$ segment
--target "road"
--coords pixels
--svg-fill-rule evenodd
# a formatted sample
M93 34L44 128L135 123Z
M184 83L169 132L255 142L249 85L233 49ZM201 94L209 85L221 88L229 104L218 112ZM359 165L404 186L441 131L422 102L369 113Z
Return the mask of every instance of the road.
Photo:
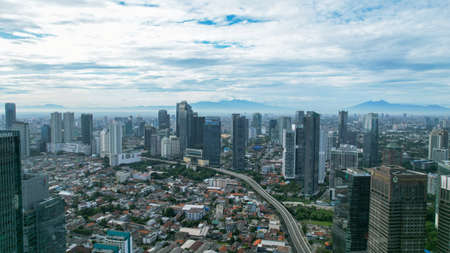
M231 176L240 179L248 184L262 197L274 207L278 211L282 218L288 230L288 234L289 234L294 247L297 253L312 253L311 247L306 238L300 226L297 221L287 209L286 207L268 193L255 181L251 178L243 174L238 173L228 170L208 167L208 169L214 170L222 174L230 175ZM178 162L149 158L143 158L147 160L162 162L170 164L179 164Z

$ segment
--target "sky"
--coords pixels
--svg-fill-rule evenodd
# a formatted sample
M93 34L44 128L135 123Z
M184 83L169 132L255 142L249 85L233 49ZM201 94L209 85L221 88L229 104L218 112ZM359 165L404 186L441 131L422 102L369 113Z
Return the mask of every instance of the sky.
M396 103L437 104L450 107L450 1L424 1L322 0L248 0L244 1L228 0L207 1L203 0L33 0L0 0L0 102L14 102L20 105L58 104L67 107L104 107L170 105L182 100L191 102L242 99L278 106L311 109L328 112L348 107L365 101L382 99Z

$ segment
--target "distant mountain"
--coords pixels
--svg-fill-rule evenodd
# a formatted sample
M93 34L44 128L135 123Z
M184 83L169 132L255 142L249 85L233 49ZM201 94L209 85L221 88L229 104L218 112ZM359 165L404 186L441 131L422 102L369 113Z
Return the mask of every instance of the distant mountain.
M416 114L450 114L450 108L443 107L439 105L426 105L404 104L400 104L390 103L383 100L377 101L368 101L354 106L349 108L350 112L355 112L366 113L370 112L387 113L399 114L403 113Z

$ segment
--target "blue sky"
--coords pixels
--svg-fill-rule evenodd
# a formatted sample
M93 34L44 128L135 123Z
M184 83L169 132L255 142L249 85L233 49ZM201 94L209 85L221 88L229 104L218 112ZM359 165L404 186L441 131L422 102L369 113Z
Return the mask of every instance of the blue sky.
M369 100L383 99L398 103L437 104L450 107L450 1L400 1L282 0L213 1L195 0L127 0L121 1L99 0L0 0L0 102L12 101L24 105L57 104L69 107L105 107L147 105L170 105L185 99L192 102L231 99L242 99L274 105L330 112Z

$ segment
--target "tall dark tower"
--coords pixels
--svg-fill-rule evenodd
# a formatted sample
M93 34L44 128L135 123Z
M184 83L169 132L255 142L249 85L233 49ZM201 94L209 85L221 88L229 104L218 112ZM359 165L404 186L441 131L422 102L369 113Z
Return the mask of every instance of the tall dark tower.
M219 117L206 117L203 129L203 154L205 159L209 161L210 165L215 166L220 166L221 142L221 122Z
M384 166L376 168L372 171L370 200L368 246L368 253L409 252L423 252L425 245L426 236L425 231L426 209L427 185L427 175L418 172L407 170L399 166Z
M11 129L12 125L16 120L16 107L15 103L6 103L5 106L5 126L7 130Z
M338 146L344 144L348 144L347 134L347 130L348 112L346 111L339 111L338 122Z
M378 145L379 133L379 129L378 114L374 113L370 113L366 115L364 128L365 130L364 135L363 152L365 164L368 167L374 167L379 164Z
M180 142L180 149L181 153L184 153L185 149L190 146L191 134L192 123L193 113L191 106L185 101L181 101L183 102L177 103L176 116L176 134L178 138L179 136Z
M257 135L261 135L262 133L262 117L261 113L255 113L253 114L252 127L256 129L256 133Z
M346 170L336 170L335 180L336 182L336 203L333 220L332 236L333 238L333 252L337 253L358 252L365 252L367 248L367 242L369 219L370 185L370 174L366 172L355 169L348 169Z
M170 116L167 112L166 110L159 110L158 113L158 127L160 130L163 129L169 129L170 127Z
M295 116L295 122L294 122L297 126L301 126L303 124L303 120L305 115L304 111L296 111Z
M85 144L92 145L93 135L93 115L91 114L82 114L81 117L81 130L82 142Z
M20 151L20 136L18 131L0 131L0 200L0 252L14 252L23 253L23 223L22 200L22 177Z
M313 111L309 111L304 119L304 128L303 126L304 134L304 165L303 176L304 174L303 183L303 193L308 196L316 195L319 191L318 181L319 165L319 155L320 133L320 115Z
M246 147L246 135L245 130L248 122L245 116L240 116L240 114L232 114L232 142L233 148L232 146L233 152L232 164L233 169L245 169L246 165L245 159Z
M203 145L203 130L205 122L205 117L198 116L198 114L197 113L193 113L192 122L191 124L190 143L189 147L191 148L202 149Z

